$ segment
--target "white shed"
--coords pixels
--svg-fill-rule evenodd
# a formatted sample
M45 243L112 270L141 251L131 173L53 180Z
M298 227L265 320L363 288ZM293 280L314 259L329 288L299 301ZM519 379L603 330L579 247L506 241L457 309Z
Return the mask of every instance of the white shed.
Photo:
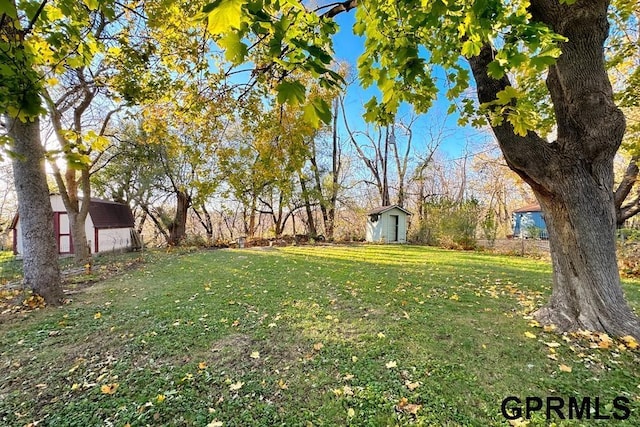
M366 241L380 243L406 243L407 239L407 219L410 212L398 205L380 207L368 212L366 231Z
M134 228L134 217L128 205L100 199L92 198L90 202L89 211L85 225L85 230L91 253L97 253L140 248L140 239ZM54 229L59 254L74 254L74 243L72 239L69 218L60 195L51 195L50 199L54 215ZM22 254L22 238L20 221L17 214L12 223L13 233L13 249L15 254Z

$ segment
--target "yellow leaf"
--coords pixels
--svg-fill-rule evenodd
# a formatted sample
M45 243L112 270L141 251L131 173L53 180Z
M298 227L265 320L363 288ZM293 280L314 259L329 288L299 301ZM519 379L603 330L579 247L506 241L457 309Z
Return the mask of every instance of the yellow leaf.
M621 339L629 349L636 349L640 346L639 345L637 341L633 336L627 335L621 338Z
M94 319L100 319L102 315L100 314L102 313L98 312L94 314Z
M545 325L543 328L544 331L547 332L551 332L555 331L556 327L554 324L550 324L552 325Z
M234 383L229 385L229 389L232 391L236 391L242 388L244 384L244 382L239 382L241 381Z
M353 391L351 387L347 385L346 384L343 388L343 392L345 396L352 396L354 395Z
M387 369L391 369L397 367L397 365L396 361L390 361L385 364L385 365Z
M406 387L411 391L413 391L419 387L420 383L418 382L412 382L408 380L405 383Z
M222 421L217 421L219 420L215 419L206 425L208 426L206 427L221 427L224 425Z
M352 358L351 358L353 363L356 363L358 361L358 357L356 356L352 356Z
M208 19L208 27L209 32L215 35L221 34L233 28L240 28L243 18L242 6L246 3L246 0L218 0L211 4L216 6L209 12Z
M166 398L166 396L162 394L158 394L156 398L156 401L159 403L163 402Z
M75 383L71 386L71 390L74 391L79 389L80 387L81 386L77 383Z
M260 359L260 355L259 351L254 351L250 354L250 358L255 359Z
M198 369L203 370L204 370L208 367L207 366L206 362L200 362L198 365Z
M556 360L558 360L557 355L558 354L548 354L547 357L550 359L558 361Z
M560 364L559 367L560 371L567 372L572 372L572 368L571 367L564 364Z
M561 344L557 342L553 341L555 342L545 342L545 346L546 345L551 348L555 348L561 346Z
M106 384L101 386L101 391L104 395L105 394L113 395L116 391L118 389L119 385L118 383L112 383L110 384Z
M284 380L281 379L278 381L278 385L280 389L284 390L288 389L288 386Z
M456 294L454 294L448 299L452 300L457 301L459 300L459 296Z
M537 338L536 337L536 335L528 331L523 334L528 338L533 339Z
M324 347L323 343L319 342L313 345L314 350L319 351Z
M349 408L347 412L347 416L350 418L354 417L355 415L355 410L353 408Z
M342 378L346 381L348 381L354 378L354 375L352 374L347 374Z
M377 337L381 339L386 337L384 333L380 332L377 335Z

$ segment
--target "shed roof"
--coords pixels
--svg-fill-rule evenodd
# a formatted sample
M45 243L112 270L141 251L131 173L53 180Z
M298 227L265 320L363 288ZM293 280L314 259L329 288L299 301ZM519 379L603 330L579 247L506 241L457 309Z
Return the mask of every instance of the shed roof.
M515 210L514 213L534 212L541 212L542 210L540 205L536 203L534 204L527 205Z
M367 215L373 215L380 214L393 209L395 208L399 209L407 214L407 215L411 215L411 213L402 207L398 205L392 205L388 206L382 206L374 209L368 212Z
M89 213L95 228L105 229L106 228L129 228L134 227L134 218L129 206L124 204L95 198L90 199Z
M95 228L99 229L122 228L132 228L136 225L133 215L129 206L125 204L96 198L90 199L89 214L93 222ZM9 229L16 229L19 217L17 213L10 224Z

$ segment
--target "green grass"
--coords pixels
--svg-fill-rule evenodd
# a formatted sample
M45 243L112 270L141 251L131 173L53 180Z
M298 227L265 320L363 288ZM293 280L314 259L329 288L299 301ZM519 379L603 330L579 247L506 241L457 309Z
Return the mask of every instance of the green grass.
M551 270L547 263L523 258L409 246L338 246L206 251L186 254L147 253L147 261L137 269L125 272L74 295L67 306L0 318L0 425L19 426L40 420L40 425L62 426L187 425L261 426L508 425L499 408L506 396L600 397L602 412L612 414L611 403L616 396L629 397L632 414L628 421L610 420L612 425L637 425L640 421L640 353L621 348L616 340L608 349L591 349L600 342L596 337L561 336L534 326L526 314L546 300L550 290ZM640 307L640 287L637 282L627 282L624 290L635 309ZM528 425L548 425L540 414ZM113 394L103 393L114 383L119 385ZM558 421L560 425L580 425L579 421ZM570 373L560 370L561 364L572 368Z

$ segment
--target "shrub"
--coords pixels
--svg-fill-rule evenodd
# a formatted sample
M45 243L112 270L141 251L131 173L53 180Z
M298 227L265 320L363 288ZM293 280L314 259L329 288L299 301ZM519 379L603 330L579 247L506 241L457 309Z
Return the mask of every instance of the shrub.
M453 249L473 249L477 246L476 229L478 224L479 210L478 202L474 199L457 202L447 198L436 201L426 203L424 207L424 216L415 235L417 241L430 245Z

